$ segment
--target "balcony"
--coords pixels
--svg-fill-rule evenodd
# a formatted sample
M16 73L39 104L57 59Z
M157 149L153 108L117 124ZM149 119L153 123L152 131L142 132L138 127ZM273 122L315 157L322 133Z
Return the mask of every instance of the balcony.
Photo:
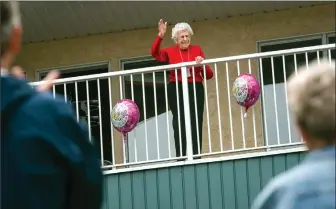
M63 94L65 100L73 105L77 118L86 120L93 136L90 140L100 146L102 168L106 176L106 184L104 208L162 208L184 208L183 204L191 205L186 208L195 208L195 204L202 208L208 208L209 204L215 204L214 208L248 208L260 189L274 176L300 162L304 155L305 148L301 139L296 132L287 104L286 81L290 74L296 73L299 66L308 66L309 61L323 58L334 59L336 44L324 45L211 59L205 60L202 64L211 66L214 72L214 78L204 82L205 101L202 154L193 156L191 145L191 132L187 133L187 156L183 157L185 161L176 162L171 115L167 101L167 72L181 70L183 78L182 83L187 84L187 69L194 66L194 62L135 69L59 79L53 87L53 93ZM261 87L261 97L249 112L248 117L244 119L242 108L236 104L232 95L232 83L238 75L247 72L258 76ZM110 112L116 101L123 98L129 98L137 103L141 111L141 121L135 129L127 134L127 141L123 140L122 135L113 128L110 121ZM272 75L272 83L267 83L263 71L270 71ZM192 96L188 92L188 85L183 85L183 99ZM185 110L185 121L179 121L190 127L190 116ZM153 91L148 91L147 85L152 82ZM277 82L280 73L284 82ZM109 63L96 63L98 67ZM265 68L269 61L271 68ZM35 81L32 86L39 85ZM126 89L128 81L130 89ZM164 79L160 78L162 72ZM80 112L87 113L83 116ZM183 104L187 106L195 104Z
M203 66L210 65L214 72L214 79L204 81L205 97L204 113L195 114L204 114L203 135L197 137L202 139L201 154L193 155L191 148L191 132L187 132L187 155L176 159L172 123L172 116L168 103L168 99L176 100L180 98L168 98L167 91L167 75L170 70L181 71L185 79L182 83L183 91L183 101L190 97L197 97L196 93L192 96L188 92L187 77L187 69L191 68L196 64L192 62L172 65L167 65L73 77L58 80L53 88L53 93L63 94L65 100L73 105L77 118L86 120L90 131L90 140L100 148L102 168L108 173L118 172L119 169L134 169L160 163L174 163L179 159L185 159L187 164L193 162L194 156L209 160L218 157L224 158L228 156L250 153L252 157L256 153L287 149L295 147L302 147L302 141L296 132L287 104L286 87L286 81L289 75L297 72L298 66L306 65L308 70L309 61L327 56L330 61L334 53L335 44L324 45L294 49L210 59L204 61ZM232 93L232 83L240 73L250 73L258 77L262 90L261 96L257 104L252 107L247 118L243 118L243 109L234 100ZM127 134L127 141L122 140L122 134L116 131L112 126L110 115L112 108L117 101L126 98L136 102L140 110L140 121L136 128ZM190 127L190 112L185 111L184 115L185 121L179 121L179 129L183 122L186 127ZM94 65L102 68L109 63L97 63ZM270 72L271 79L264 78L266 70ZM194 105L188 102L184 104L185 109ZM193 87L195 93L195 81ZM36 81L33 85L37 85ZM119 90L115 90L118 86Z

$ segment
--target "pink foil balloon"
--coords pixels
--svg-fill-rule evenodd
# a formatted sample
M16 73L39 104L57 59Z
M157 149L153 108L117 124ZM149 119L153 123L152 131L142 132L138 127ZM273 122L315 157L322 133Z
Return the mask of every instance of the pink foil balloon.
M242 106L245 107L245 112L244 117L246 117L246 114L249 108L250 107L254 105L259 98L260 94L260 87L259 83L256 78L252 75L248 73L244 73L239 75L234 82L233 87L233 94L235 98L237 103Z
M114 127L120 132L124 134L124 136L135 128L139 120L140 116L139 108L138 107L134 101L127 99L121 99L123 100L119 100L113 108L113 109L111 113L111 120Z

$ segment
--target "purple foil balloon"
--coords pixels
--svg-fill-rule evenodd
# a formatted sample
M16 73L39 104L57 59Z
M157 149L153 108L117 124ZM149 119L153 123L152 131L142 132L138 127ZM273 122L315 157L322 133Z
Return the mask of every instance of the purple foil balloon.
M123 100L119 100L113 108L112 112L111 113L111 120L113 125L117 130L125 135L127 133L133 130L136 126L139 120L140 116L139 108L138 107L134 101L127 99L121 99Z
M260 94L260 87L259 83L256 78L252 75L248 73L243 73L238 76L234 82L233 87L233 94L235 98L237 103L242 106L245 107L245 112L244 117L246 117L246 115L248 108L254 105L259 98Z

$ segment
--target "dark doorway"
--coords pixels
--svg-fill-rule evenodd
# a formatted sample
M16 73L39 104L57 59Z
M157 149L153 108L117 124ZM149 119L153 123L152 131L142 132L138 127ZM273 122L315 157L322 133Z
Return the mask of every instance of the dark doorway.
M101 122L99 119L99 112L98 89L97 80L88 81L89 92L90 118L91 134L93 143L101 155L100 142L101 142L100 125L102 126L103 149L104 155L104 160L112 161L111 135L110 114L109 96L108 79L106 78L104 79L99 79L100 98L101 114ZM86 81L77 82L79 118L87 123L89 122L88 115L88 107L87 96ZM100 65L96 67L90 67L90 69L85 69L87 68L66 71L66 70L59 72L61 73L60 78L66 78L97 74L104 73L108 72L108 64L104 65ZM76 100L75 83L67 83L66 86L66 94L67 102L70 102L73 107L75 115L76 113ZM55 93L59 95L65 96L64 84L60 84L55 86ZM42 79L47 75L42 75L41 78Z
M165 88L164 81L164 72L156 72L155 77L156 83L153 82L153 73L146 73L144 81L145 81L144 86L145 95L146 115L146 119L153 117L155 117L155 107L154 84L156 88L156 97L157 113L158 115L166 112ZM140 118L139 122L144 121L144 115L143 92L142 81L141 75L133 75L133 82L134 102L138 105L140 112ZM148 67L152 67L169 64L165 62L163 63L159 62L155 60L147 60L145 61L137 61L130 63L124 63L123 70L128 70L141 68ZM132 99L132 93L130 76L124 76L125 88L125 98ZM166 73L167 80L169 76L169 70Z
M266 128L267 130L268 145L278 145L277 137L279 136L279 140L280 144L289 143L289 135L291 138L291 142L300 142L300 137L295 129L295 125L290 119L289 122L287 117L291 118L289 111L287 116L286 101L286 95L284 82L287 81L288 77L295 73L296 68L299 68L306 65L306 54L304 53L297 53L295 58L293 54L285 55L285 62L283 63L282 55L273 56L273 68L274 72L272 74L272 60L270 57L262 58L262 73L264 85L262 88L263 93L260 98L262 107L262 120L267 120L267 124L263 124L264 133L263 134L264 140L266 143ZM297 40L290 40L287 42L274 43L260 46L260 52L267 52L290 49L322 45L322 39L318 37L316 38ZM323 51L319 51L318 55L316 51L307 53L307 59L308 63L314 60L319 56L320 60L323 56ZM273 74L274 76L274 87L273 84ZM278 121L275 120L277 116ZM285 66L285 72L283 71ZM261 76L260 68L259 71ZM275 107L275 102L277 106Z
M263 46L260 47L260 52L268 52L281 50L290 49L313 46L322 45L322 39L318 38L314 39L308 40L303 40L292 42L275 44ZM274 75L275 83L283 83L284 81L283 63L282 56L277 56L273 58L274 70ZM271 58L262 58L262 62L264 85L268 85L273 84L272 71ZM294 55L286 55L285 58L286 78L288 78L291 74L295 72L295 62ZM306 63L305 53L301 53L296 55L297 67L300 67ZM317 54L318 53L314 52L307 53L308 59L308 63L316 59L317 59ZM319 57L322 58L324 52L320 51L319 53Z

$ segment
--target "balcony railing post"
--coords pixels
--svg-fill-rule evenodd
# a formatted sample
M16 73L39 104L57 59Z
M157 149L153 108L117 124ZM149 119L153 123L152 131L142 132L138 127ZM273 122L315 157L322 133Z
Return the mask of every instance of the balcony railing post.
M187 67L183 67L181 68L182 82L183 97L184 113L185 126L186 142L187 156L187 160L193 160L192 138L191 129L190 109L189 98L188 84L187 69L188 71Z

